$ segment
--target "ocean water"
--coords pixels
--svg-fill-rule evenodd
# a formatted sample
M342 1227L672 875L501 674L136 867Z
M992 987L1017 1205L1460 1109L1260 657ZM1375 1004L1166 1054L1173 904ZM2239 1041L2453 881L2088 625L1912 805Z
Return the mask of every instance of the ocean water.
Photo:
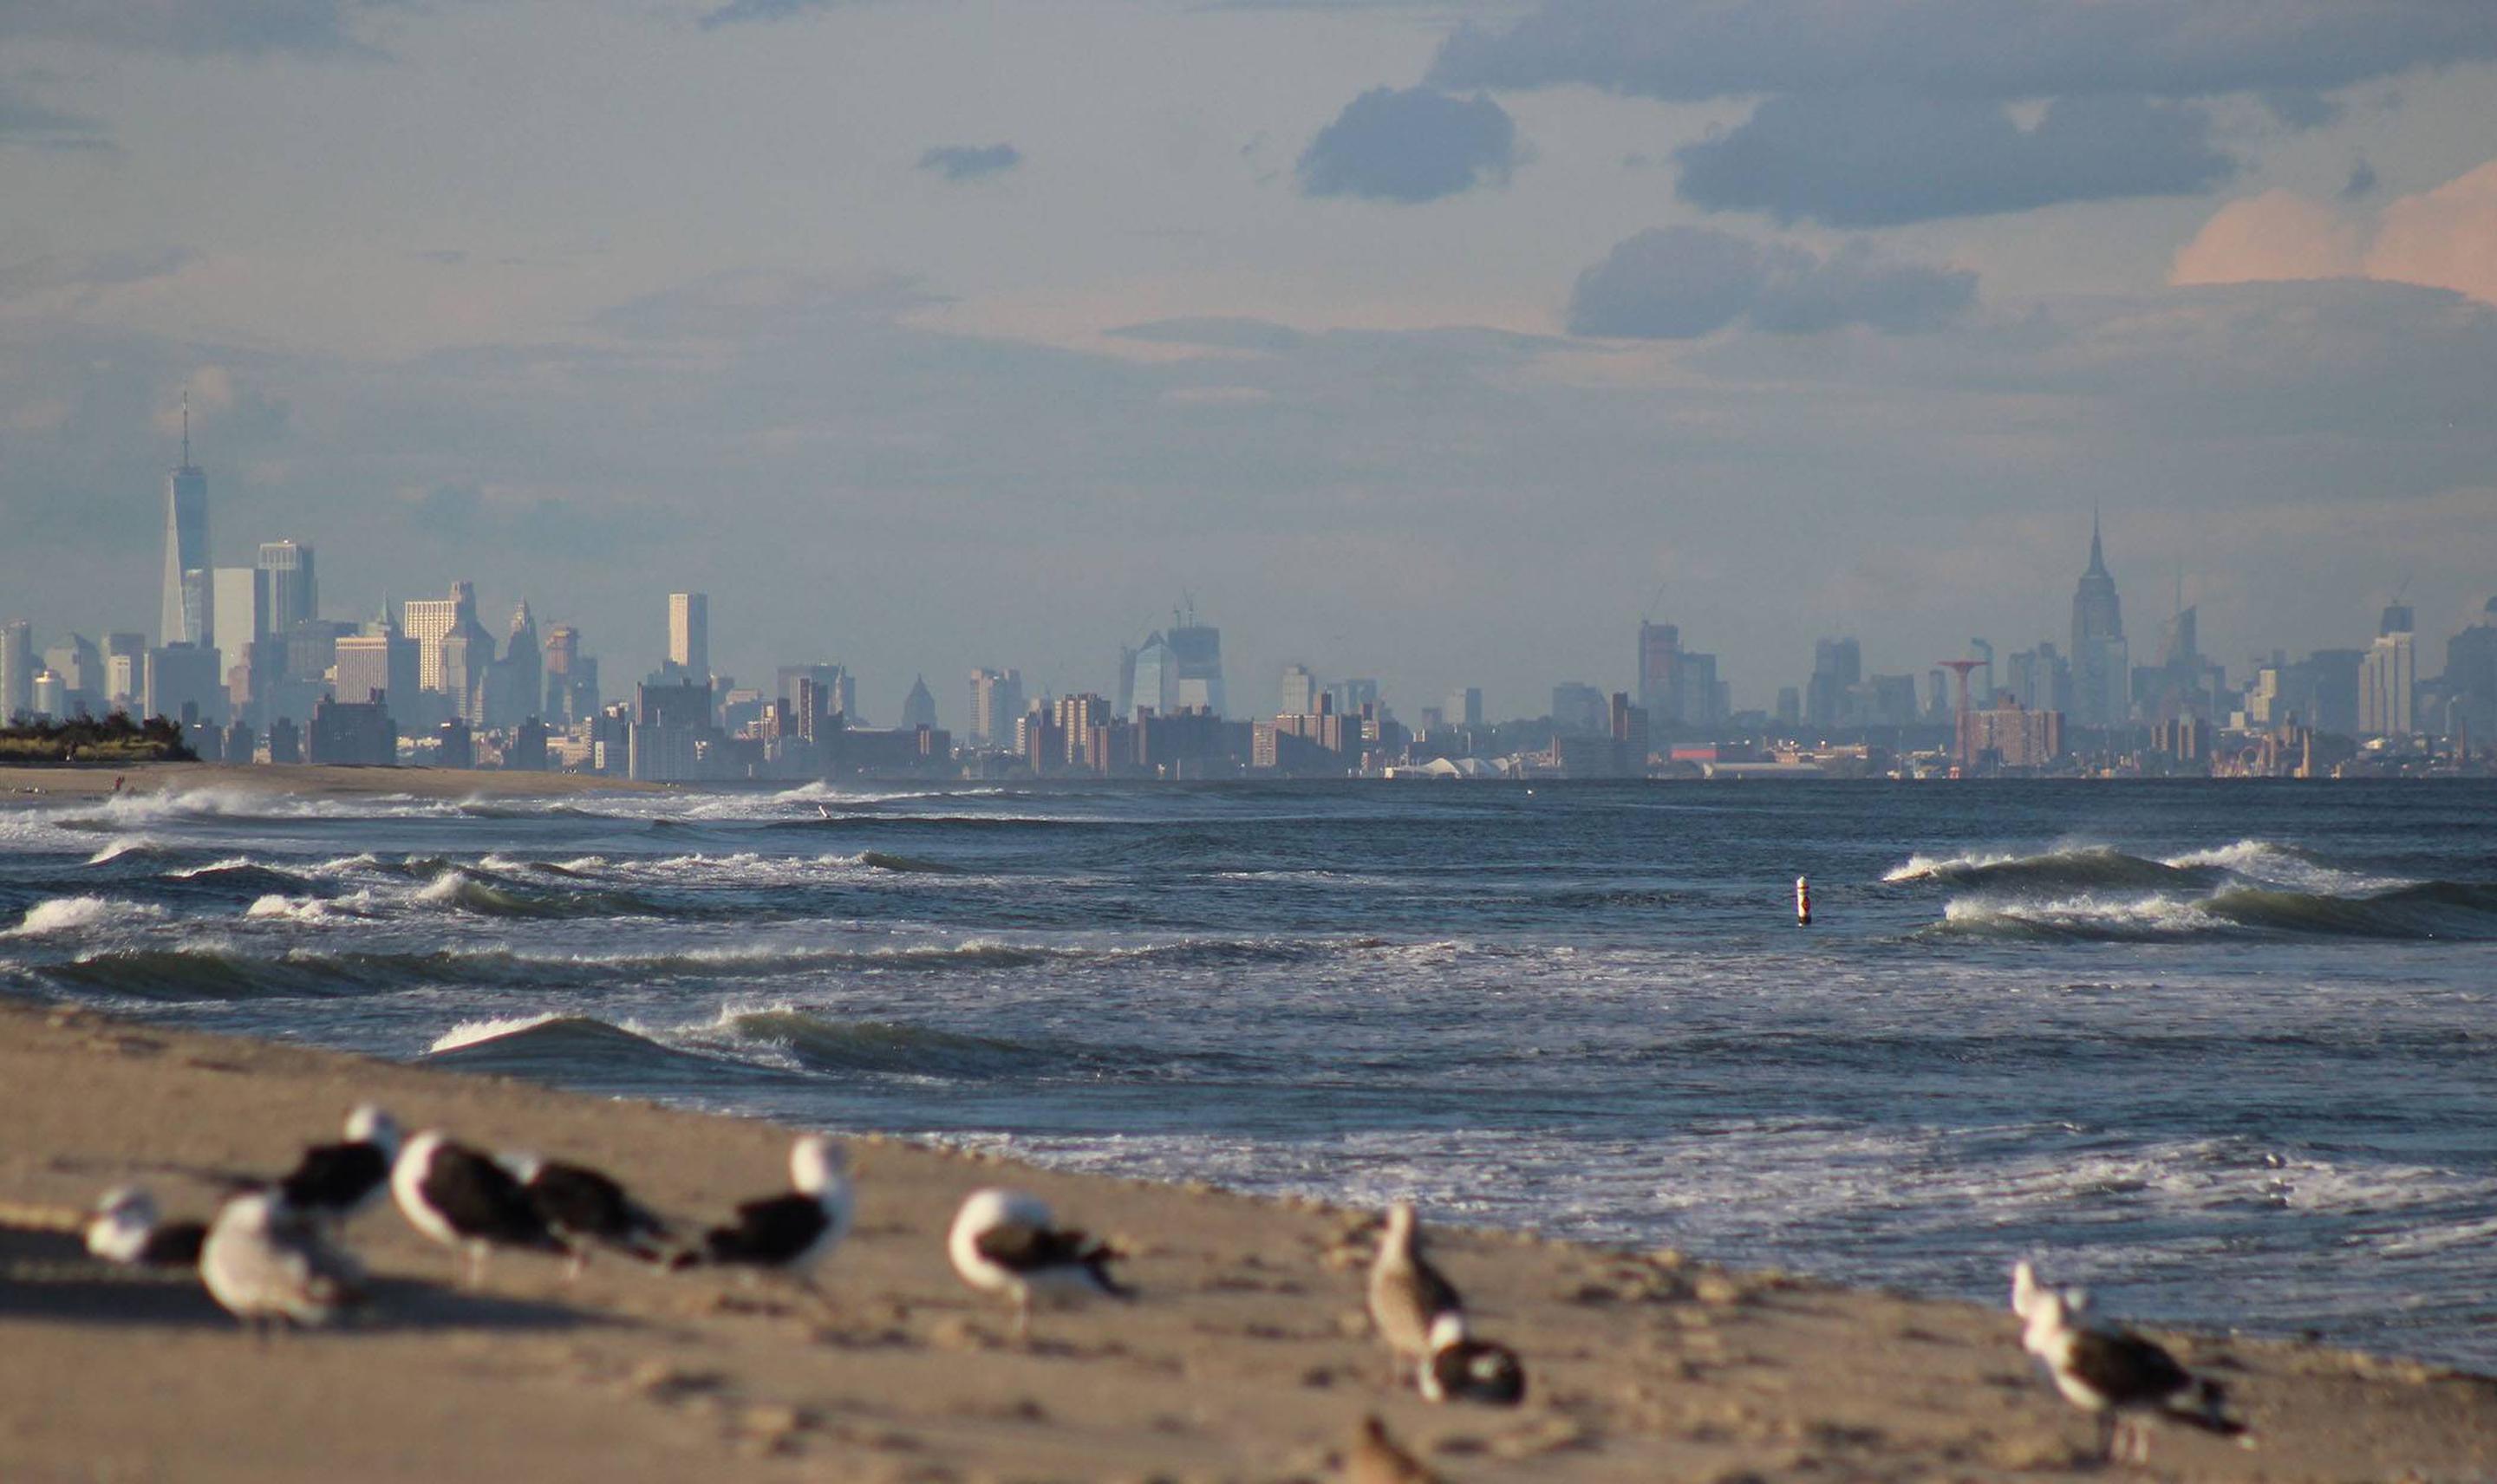
M1007 1151L1053 1165L1367 1202L1409 1195L1439 1216L1999 1301L2009 1261L2027 1253L2122 1316L2288 1334L2497 1370L2497 789L2483 783L1746 784L1328 784L795 789L458 805L396 799L292 803L210 792L0 809L0 993L82 1001L164 1023L287 1038L587 1089ZM1813 877L1817 922L1792 923L1795 874Z

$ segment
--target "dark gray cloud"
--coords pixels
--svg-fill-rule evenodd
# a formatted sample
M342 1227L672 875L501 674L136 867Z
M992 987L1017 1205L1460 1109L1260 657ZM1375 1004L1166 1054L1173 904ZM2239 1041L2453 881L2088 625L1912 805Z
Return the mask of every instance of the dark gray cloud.
M2259 95L2262 104L2280 122L2296 131L2317 128L2336 121L2344 111L2341 105L2320 91L2304 88L2277 88L2264 90Z
M843 0L730 0L700 16L697 23L700 28L706 30L746 22L774 21L832 9Z
M1881 260L1864 242L1849 243L1826 259L1794 245L1761 242L1706 228L1676 227L1643 232L1625 240L1578 277L1569 304L1568 329L1575 334L1667 339L1695 338L1741 321L1777 333L1812 333L1858 324L1896 332L1936 330L1962 316L1975 301L1976 275L1971 271Z
M262 55L279 54L377 56L379 50L357 34L358 20L366 14L394 8L395 0L11 0L0 8L0 38L51 38L129 50L164 52L186 56L217 54Z
M100 121L44 107L13 96L0 87L0 145L15 145L53 150L108 150L113 147L110 135Z
M1675 151L1682 168L1676 195L1704 208L1760 210L1785 223L1806 218L1843 227L1866 227L2020 210L2061 203L2200 192L2232 176L2237 163L2211 143L2209 116L2197 107L2118 97L2063 97L2049 106L2035 128L2022 129L2000 103L1976 99L1941 99L1889 90L1857 90L1770 97L1741 126Z
M2238 0L2222 6L2166 0L1753 0L1662 4L1650 0L1546 0L1539 9L1504 28L1464 27L1444 41L1430 75L1439 86L1516 88L1576 83L1671 100L1889 86L1935 96L2001 100L2105 94L2190 98L2236 92L2315 93L2419 66L2497 58L2497 7L2446 0Z
M1503 109L1487 97L1460 98L1426 86L1401 90L1381 86L1359 95L1318 134L1297 161L1299 190L1310 196L1348 196L1410 204L1437 200L1483 183L1503 181L1517 159L1518 142L1513 121Z
M932 147L924 152L918 162L918 168L935 173L952 181L965 181L988 177L1014 169L1022 163L1023 155L1010 143L1001 142L986 146L951 145Z
M2344 201L2355 201L2362 198L2374 191L2379 183L2378 174L2370 162L2362 159L2355 164L2340 193Z

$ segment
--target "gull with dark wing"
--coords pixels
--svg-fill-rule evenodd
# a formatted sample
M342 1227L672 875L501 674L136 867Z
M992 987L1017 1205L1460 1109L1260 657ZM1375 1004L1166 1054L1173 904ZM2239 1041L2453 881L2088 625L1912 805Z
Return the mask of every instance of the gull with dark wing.
M400 1131L390 1114L376 1104L364 1103L352 1109L345 1122L343 1141L307 1147L294 1170L276 1182L275 1188L288 1206L299 1214L341 1223L364 1210L386 1191L400 1146Z
M1389 1209L1386 1226L1369 1275L1368 1310L1374 1324L1391 1351L1390 1384L1401 1384L1408 1365L1418 1371L1431 1358L1433 1330L1443 1315L1456 1316L1462 1325L1463 1302L1453 1285L1423 1256L1414 1208L1400 1201Z
M503 1155L501 1161L518 1181L547 1230L570 1254L567 1279L577 1279L585 1267L592 1247L603 1246L648 1263L665 1263L675 1258L666 1222L627 1193L620 1184L605 1173L578 1164L546 1160L528 1152Z
M948 1252L956 1271L973 1289L1009 1296L1017 1308L1016 1339L1028 1339L1030 1311L1035 1300L1069 1303L1099 1295L1130 1300L1134 1294L1112 1275L1109 1267L1122 1254L1079 1230L1056 1227L1050 1207L1034 1195L992 1187L974 1192L963 1204L949 1234Z
M1440 1314L1432 1325L1430 1357L1419 1369L1418 1385L1423 1398L1435 1403L1456 1400L1501 1405L1515 1405L1524 1400L1526 1381L1522 1364L1514 1351L1505 1345L1470 1338L1464 1314L1452 1311Z
M390 1183L394 1198L410 1224L429 1239L466 1252L465 1283L472 1288L481 1282L488 1250L502 1247L548 1252L564 1251L521 1183L511 1172L485 1153L452 1141L439 1131L426 1131L407 1143L395 1162Z
M2044 1362L2063 1396L2101 1421L2102 1457L2113 1459L2121 1452L2135 1462L2147 1462L2149 1446L2147 1424L2153 1420L2171 1421L2228 1437L2244 1435L2245 1425L2225 1414L2225 1390L2216 1382L2193 1376L2165 1349L2143 1338L2119 1330L2076 1325L2064 1296L2045 1288L2035 1296L2023 1340L2025 1349Z
M779 1273L823 1302L812 1277L814 1268L843 1241L853 1221L855 1196L844 1152L823 1135L806 1135L795 1141L790 1153L791 1190L739 1204L734 1221L707 1231L699 1253L689 1260Z
M197 1267L209 1226L197 1220L163 1221L153 1196L142 1186L127 1184L111 1188L101 1198L85 1230L85 1247L91 1255L119 1265L174 1268Z

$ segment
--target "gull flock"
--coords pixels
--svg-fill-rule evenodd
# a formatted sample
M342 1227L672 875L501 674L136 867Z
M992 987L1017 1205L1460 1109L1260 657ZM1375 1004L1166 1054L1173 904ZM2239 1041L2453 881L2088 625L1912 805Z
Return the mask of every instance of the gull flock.
M197 1270L210 1297L254 1332L332 1324L371 1304L365 1269L342 1240L347 1223L387 1197L417 1232L450 1250L462 1285L477 1287L491 1254L508 1249L564 1258L569 1281L601 1252L672 1273L706 1268L774 1276L829 1307L815 1273L851 1231L858 1197L843 1150L822 1134L802 1134L791 1147L789 1187L738 1204L724 1221L688 1233L645 1205L605 1172L526 1152L489 1153L431 1129L405 1138L387 1111L366 1103L350 1112L341 1141L309 1146L290 1172L231 1195L207 1221L165 1219L147 1190L123 1184L100 1198L84 1234L90 1255L116 1265ZM2099 1423L2102 1458L2146 1463L2153 1425L2174 1424L2249 1442L2219 1383L2194 1375L2162 1347L2138 1335L2088 1319L2089 1294L2046 1284L2025 1259L2013 1268L2010 1306L2022 1325L2021 1342L2061 1396ZM1514 1349L1475 1334L1459 1291L1429 1259L1415 1208L1401 1201L1389 1208L1367 1279L1367 1316L1387 1353L1389 1388L1414 1387L1428 1402L1514 1406L1527 1395L1526 1368ZM948 1261L967 1287L1013 1305L1015 1339L1028 1341L1033 1309L1138 1297L1114 1270L1123 1255L1111 1244L1060 1223L1048 1204L1026 1191L986 1187L966 1196L945 1237ZM1425 1478L1370 1416L1348 1459L1357 1478Z

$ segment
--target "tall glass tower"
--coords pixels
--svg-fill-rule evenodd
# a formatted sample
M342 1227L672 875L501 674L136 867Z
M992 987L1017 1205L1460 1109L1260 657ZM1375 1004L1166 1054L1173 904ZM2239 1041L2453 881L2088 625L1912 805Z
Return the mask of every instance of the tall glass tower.
M208 568L207 493L204 471L192 463L188 433L187 393L182 404L182 462L169 475L166 502L165 557L160 624L162 643L209 644L212 631L212 600Z

